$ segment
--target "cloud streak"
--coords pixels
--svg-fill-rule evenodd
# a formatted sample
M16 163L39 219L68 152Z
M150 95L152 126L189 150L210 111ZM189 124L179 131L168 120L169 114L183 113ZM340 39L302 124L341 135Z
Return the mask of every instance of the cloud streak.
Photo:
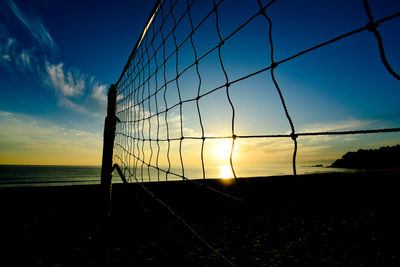
M367 127L377 121L371 120L366 120L348 119L350 120L336 121L325 123L318 123L306 125L299 131L302 132L317 132L336 131L357 130L359 130L365 127Z
M55 47L55 44L51 36L49 31L44 25L39 17L31 18L27 17L18 7L12 0L10 2L10 8L14 14L19 20L28 30L37 41L43 46L47 46L53 48Z

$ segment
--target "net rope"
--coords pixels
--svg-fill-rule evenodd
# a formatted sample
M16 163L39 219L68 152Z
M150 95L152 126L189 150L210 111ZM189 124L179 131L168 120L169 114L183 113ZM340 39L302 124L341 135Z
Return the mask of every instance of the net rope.
M191 179L185 164L183 148L186 141L201 141L200 151L201 173L203 180L207 178L207 166L205 162L206 143L211 140L230 140L229 164L234 179L239 178L235 169L234 153L237 140L242 139L289 138L293 143L292 162L292 174L297 175L296 162L298 150L298 139L307 136L348 135L400 132L400 128L381 128L360 130L297 132L284 95L284 89L279 83L274 72L279 66L312 52L363 32L369 32L375 36L377 48L382 64L393 78L400 81L400 76L391 66L385 53L384 44L377 26L400 17L400 11L376 20L367 0L361 0L368 20L364 26L345 32L280 60L276 60L273 32L273 22L269 14L269 8L281 1L273 0L264 3L260 0L254 0L258 7L243 23L224 36L221 32L220 11L223 0L213 0L207 10L203 10L203 16L196 25L193 17L195 0L158 0L142 33L132 52L116 85L118 91L116 115L118 119L116 130L114 161L121 169L123 175L131 182L137 182L153 198L163 206L203 243L229 265L236 265L217 250L167 204L151 192L142 182L149 181L170 181L171 177L195 183L235 201L243 200L218 190L206 184ZM291 132L282 134L265 134L243 135L237 134L237 112L231 96L231 86L258 75L270 75ZM267 38L269 58L264 60L271 63L262 68L233 79L226 66L226 60L221 50L232 38L245 29L255 20L260 18L264 19L267 33L263 38ZM231 113L230 124L230 135L206 135L204 117L200 102L203 98L223 91ZM214 66L223 72L223 83L211 88L204 88L205 75L201 75L199 67L213 53L217 53L218 63ZM217 41L210 49L201 52L194 36L208 21L214 19ZM200 130L199 136L185 134L184 125L184 104L194 103ZM194 71L196 79L192 81L196 88L195 97L185 98L182 93L185 86L181 78L190 71ZM193 59L185 67L184 46L189 46L193 55ZM190 31L182 37L177 29L186 23ZM173 122L169 116L177 110L178 118ZM178 135L173 135L173 124L178 123ZM177 95L177 101L172 102L168 99L171 94ZM178 154L178 164L173 164L172 158ZM178 151L172 151L172 146L178 142ZM160 160L164 154L165 161Z
M192 18L192 10L195 0L158 1L140 39L134 49L116 85L118 89L117 111L116 115L119 119L117 126L115 146L115 161L128 168L132 168L132 177L128 176L129 181L133 177L138 177L143 183L145 175L148 181L155 180L150 170L155 169L157 174L156 181L167 180L172 176L186 180L190 178L185 172L185 163L182 151L183 144L187 140L201 140L200 154L202 178L206 179L206 167L204 158L206 141L213 139L231 139L231 148L229 161L233 177L237 178L234 162L234 151L236 139L287 137L293 141L292 167L294 176L296 172L296 157L298 149L297 139L302 136L335 135L368 134L372 133L399 132L400 128L393 128L320 132L296 132L294 123L291 117L285 100L284 93L275 76L275 70L281 65L294 59L364 31L369 31L374 35L377 41L379 54L383 65L395 79L400 80L398 75L390 65L385 54L383 42L377 26L381 24L400 17L400 11L375 21L367 0L362 0L369 22L364 26L342 34L283 59L275 62L273 35L273 23L268 14L268 8L279 1L273 0L263 5L261 1L257 0L259 9L242 24L224 37L220 33L219 8L223 1L213 0L210 8L196 26ZM290 128L290 134L237 135L235 129L236 111L230 95L230 87L243 80L269 72L279 97ZM266 19L271 64L266 67L232 80L227 72L222 54L221 49L229 40L258 17ZM199 102L203 98L224 89L232 113L231 122L231 136L214 136L206 135L201 108ZM225 82L219 86L204 91L202 84L203 78L198 68L202 61L214 52L218 53L219 67L223 73ZM218 43L203 54L199 54L193 36L213 15L215 19L215 26L218 36ZM195 102L201 132L200 136L185 135L183 128L183 104ZM195 70L197 77L197 95L192 98L182 98L180 78L191 69ZM190 43L194 57L193 61L180 71L180 52L186 43ZM174 109L179 109L179 136L171 137L171 129L169 115ZM171 142L179 142L178 150L180 170L173 169L171 161ZM185 18L189 21L190 33L179 43L176 30L183 22ZM166 145L166 166L160 165L160 154L165 143ZM169 103L168 96L175 89L179 100L174 103ZM173 78L168 79L170 70L168 63L175 62ZM179 17L174 11L178 6L185 9ZM161 137L160 128L165 128L165 138ZM173 48L167 46L167 42L172 40ZM167 25L167 20L172 20L172 25ZM156 122L154 126L154 117Z

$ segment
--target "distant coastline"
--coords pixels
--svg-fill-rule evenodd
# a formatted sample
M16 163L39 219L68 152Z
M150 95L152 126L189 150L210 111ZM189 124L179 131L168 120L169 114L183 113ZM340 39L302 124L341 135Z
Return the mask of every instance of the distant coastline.
M378 149L370 149L366 150L364 149L360 149L355 152L348 152L331 164L329 167L334 168L342 168L365 169L379 169L396 168L400 168L400 145L396 145L394 146L388 146L382 147Z

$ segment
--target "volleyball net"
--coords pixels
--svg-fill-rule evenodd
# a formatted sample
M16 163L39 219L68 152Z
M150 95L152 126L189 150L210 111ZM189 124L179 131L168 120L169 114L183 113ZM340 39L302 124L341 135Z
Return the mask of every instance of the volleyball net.
M298 157L302 150L315 158L317 152L323 157L327 142L347 140L352 143L350 136L370 135L384 133L398 139L398 121L389 124L351 119L344 120L341 127L329 127L329 121L334 121L340 110L334 110L322 100L341 87L341 83L348 85L337 95L360 100L364 93L353 89L365 86L364 80L373 74L376 84L389 84L384 88L379 88L372 84L369 90L384 91L384 95L389 96L399 88L398 64L385 53L385 46L380 29L392 40L393 33L387 29L400 21L400 9L376 15L367 0L360 1L359 5L311 3L306 4L301 1L224 1L164 0L157 2L115 86L117 91L115 112L116 122L113 163L118 164L127 181L152 181L184 179L229 178L269 175L267 164L282 157L295 176L298 172ZM365 49L364 56L374 63L372 70L363 74L369 63L358 57L357 51ZM327 116L325 126L311 127L314 118L318 122L322 116ZM251 173L243 170L253 164L259 166L257 172ZM354 14L348 21L340 17L341 12ZM312 140L302 143L305 138L314 138L319 145L312 144ZM345 77L339 81L334 78L341 75ZM332 8L336 8L336 14L332 14ZM341 100L337 99L335 103L339 106Z

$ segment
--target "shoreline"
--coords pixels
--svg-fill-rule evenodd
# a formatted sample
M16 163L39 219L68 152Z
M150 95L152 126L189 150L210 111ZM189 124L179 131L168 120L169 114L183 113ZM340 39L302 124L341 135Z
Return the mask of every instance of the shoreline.
M3 166L0 166L0 187L43 186L63 185L84 184L98 184L100 175L100 167L64 166L60 167L54 166ZM255 177L266 177L292 175L292 168L285 168L281 169L276 166L264 170L258 169L239 170L237 173L238 177L244 178ZM341 169L330 169L318 167L308 167L300 166L298 170L299 175L314 173L341 172L353 172L353 170ZM159 176L159 181L165 181L165 173L158 174L156 170L150 170L150 174L147 169L143 169L143 181L148 181L150 176L152 181L157 181ZM191 177L191 180L202 180L202 173L200 169L192 168L185 169L187 177ZM217 179L221 174L219 169L215 168L207 172L207 179ZM178 180L183 180L171 174L168 178L169 181ZM114 180L117 183L121 182L117 174L114 172ZM142 171L140 168L138 175L140 175Z

